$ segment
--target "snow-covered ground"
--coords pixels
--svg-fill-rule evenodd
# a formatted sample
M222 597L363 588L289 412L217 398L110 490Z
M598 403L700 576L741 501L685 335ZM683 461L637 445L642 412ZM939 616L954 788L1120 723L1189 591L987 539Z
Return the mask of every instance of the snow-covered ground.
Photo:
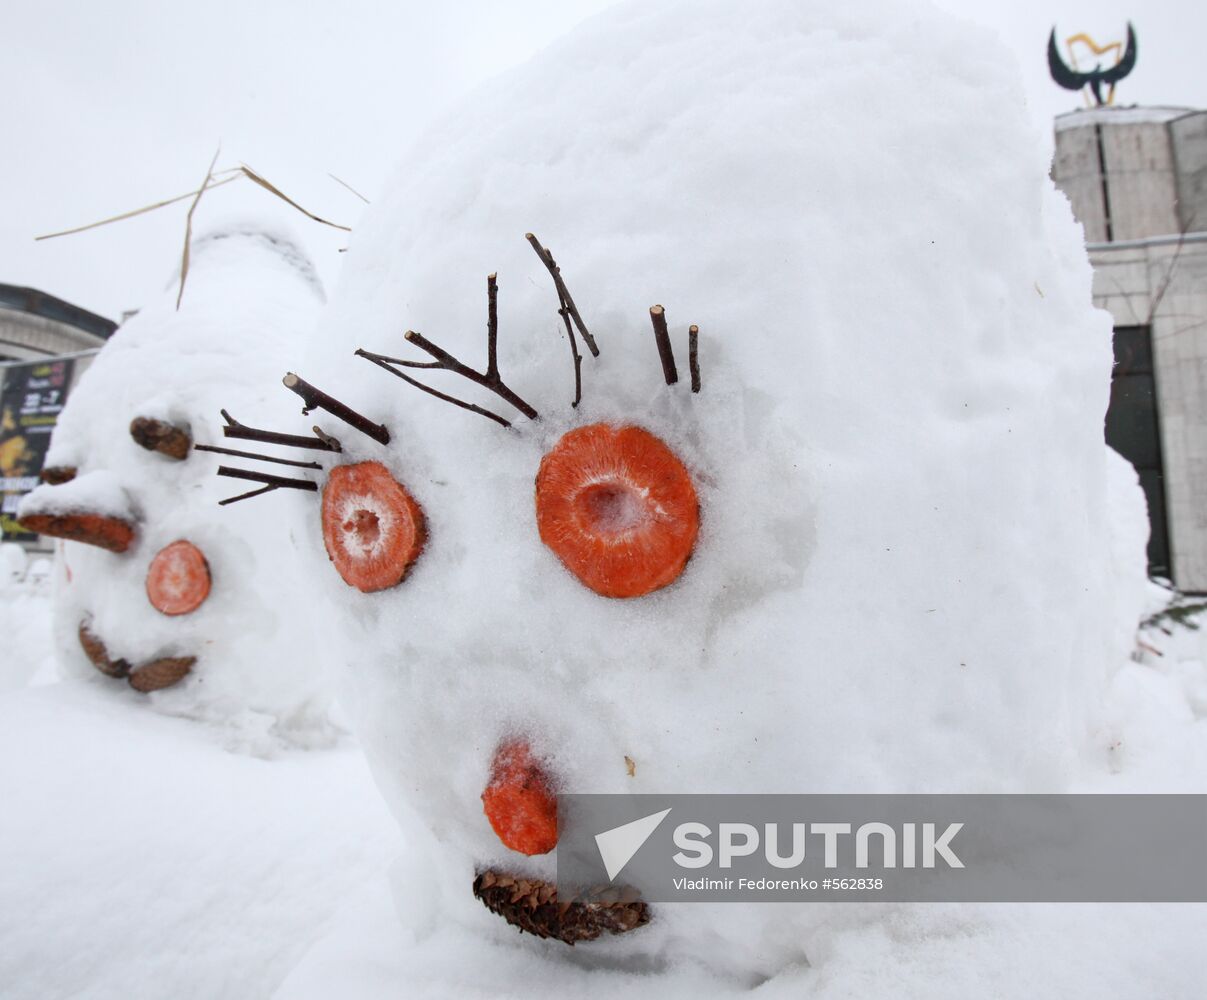
M0 589L0 890L0 994L8 1000L56 998L267 997L328 925L343 900L366 883L376 882L401 843L358 750L349 743L327 751L282 751L270 760L227 749L228 731L154 713L136 692L104 683L107 678L55 680L49 656L52 645L48 588L10 585Z
M332 750L288 751L268 760L227 749L225 731L150 712L134 693L79 679L56 681L46 653L51 645L49 595L44 587L29 582L0 588L0 656L0 991L7 1000L59 998L244 998L374 1000L404 996L730 996L757 985L756 996L868 997L1186 998L1200 996L1207 977L1207 905L1035 905L895 907L882 923L853 920L838 906L831 926L811 939L799 965L770 980L720 981L687 964L658 977L593 960L591 952L520 937L483 911L481 928L470 929L425 913L407 855L359 751L350 742ZM1142 633L1149 650L1119 672L1111 693L1115 729L1099 760L1086 762L1082 790L1204 790L1207 767L1207 628L1192 629L1167 619Z

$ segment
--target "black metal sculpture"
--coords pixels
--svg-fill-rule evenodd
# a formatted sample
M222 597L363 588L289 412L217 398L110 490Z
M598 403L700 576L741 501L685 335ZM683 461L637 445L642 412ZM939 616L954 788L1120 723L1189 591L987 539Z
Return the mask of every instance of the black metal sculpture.
M1114 65L1105 69L1098 67L1091 71L1081 72L1070 68L1062 59L1057 48L1055 26L1051 32L1048 45L1048 61L1052 79L1063 88L1076 91L1088 86L1098 106L1111 103L1115 84L1127 76L1135 66L1137 54L1137 44L1133 26L1129 21L1126 47ZM1085 34L1074 37L1086 42L1096 54L1102 54L1112 47L1099 48ZM1104 102L1101 88L1104 84L1112 88Z

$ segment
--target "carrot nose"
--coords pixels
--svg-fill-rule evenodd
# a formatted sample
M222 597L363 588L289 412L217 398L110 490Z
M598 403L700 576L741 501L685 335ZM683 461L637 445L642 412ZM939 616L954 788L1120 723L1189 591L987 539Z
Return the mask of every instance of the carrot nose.
M507 848L529 856L549 853L558 842L557 805L554 784L548 771L533 755L527 742L518 739L505 742L496 750L488 784L482 795L484 811L495 833Z

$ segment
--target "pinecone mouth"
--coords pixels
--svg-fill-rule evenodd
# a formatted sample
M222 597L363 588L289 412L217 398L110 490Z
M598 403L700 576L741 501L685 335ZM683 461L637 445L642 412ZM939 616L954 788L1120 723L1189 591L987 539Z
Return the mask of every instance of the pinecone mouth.
M556 886L543 880L518 876L490 869L477 873L473 883L473 894L489 909L523 932L527 931L541 938L554 938L572 946L580 941L594 940L606 932L616 934L631 931L648 923L652 919L649 907L632 887L602 887L585 891L572 900L559 900Z

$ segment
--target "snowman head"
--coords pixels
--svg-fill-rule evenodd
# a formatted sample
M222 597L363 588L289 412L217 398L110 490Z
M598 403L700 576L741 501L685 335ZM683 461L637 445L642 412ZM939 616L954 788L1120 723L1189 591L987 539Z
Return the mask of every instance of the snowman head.
M963 25L885 4L819 5L763 1L629 5L610 11L473 99L423 139L355 232L341 290L314 336L302 374L328 394L321 432L341 439L304 534L354 716L379 781L431 883L404 887L403 905L420 915L437 907L498 936L512 931L473 901L506 879L517 901L552 878L556 792L981 791L1058 788L1084 727L1087 692L1113 657L1106 600L1115 585L1103 549L1107 469L1101 429L1110 359L1108 319L1089 308L1089 265L1008 71L967 53ZM801 943L830 917L823 907L747 912L699 905L614 920L641 929L593 948L687 954L738 969L798 960ZM691 391L692 325L701 391Z
M67 672L124 682L164 710L236 723L235 732L264 748L275 742L265 732L296 742L328 737L326 687L314 639L284 625L289 607L299 600L293 591L295 549L286 523L266 508L238 507L219 518L217 503L231 491L214 477L211 459L194 448L225 445L210 427L220 406L248 419L274 409L264 382L316 316L324 295L312 265L291 239L257 224L233 225L205 234L193 243L189 277L178 309L176 281L118 329L83 376L58 421L47 462L54 480L27 497L21 514L36 527L63 538L55 602L56 637Z

